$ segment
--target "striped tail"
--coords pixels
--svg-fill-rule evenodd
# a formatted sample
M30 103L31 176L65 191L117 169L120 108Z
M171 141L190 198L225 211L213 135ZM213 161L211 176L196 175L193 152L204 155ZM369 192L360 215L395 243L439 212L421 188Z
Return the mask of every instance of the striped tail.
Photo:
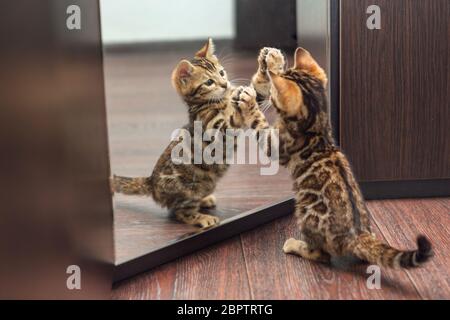
M136 195L147 196L151 195L151 187L150 178L146 177L138 177L136 178L124 177L113 175L110 182L111 184L111 189L113 193L120 193L128 195Z
M376 264L384 267L399 268L413 268L418 267L428 261L433 255L431 242L424 236L419 236L417 239L417 243L418 249L413 251L404 251L396 249L377 239L371 233L362 233L351 242L349 246L351 252L359 258L364 260L372 264Z

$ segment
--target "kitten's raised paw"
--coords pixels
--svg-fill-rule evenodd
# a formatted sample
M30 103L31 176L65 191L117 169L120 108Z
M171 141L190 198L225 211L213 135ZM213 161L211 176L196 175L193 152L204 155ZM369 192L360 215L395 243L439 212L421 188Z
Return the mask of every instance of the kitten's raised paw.
M266 47L265 47L260 50L257 61L258 61L259 69L260 72L265 73L267 70L266 58L270 50L274 48Z
M283 73L285 69L286 63L285 57L284 56L282 52L278 49L273 48L269 48L269 49L266 55L265 61L267 70L277 75Z
M252 108L257 105L256 100L256 94L257 96L255 89L249 86L239 86L234 92L232 98L232 100L238 108L239 109L244 113L248 111Z

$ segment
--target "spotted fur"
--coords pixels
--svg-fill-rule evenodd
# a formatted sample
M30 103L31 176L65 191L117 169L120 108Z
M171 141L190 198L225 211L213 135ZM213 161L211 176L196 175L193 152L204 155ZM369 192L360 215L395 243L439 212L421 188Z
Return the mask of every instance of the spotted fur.
M256 103L256 93L252 88L246 87L232 88L228 80L226 72L215 55L213 42L210 38L208 43L198 52L192 60L182 60L173 71L172 78L173 85L186 104L190 121L184 128L189 132L193 141L195 121L201 121L204 132L209 129L219 129L226 137L226 128L241 128L251 125L258 120L258 129L269 126L263 121ZM203 213L203 209L215 207L215 198L213 194L219 179L224 176L229 166L225 164L207 164L203 163L177 164L172 161L171 154L174 147L179 144L181 140L175 140L169 144L157 162L150 177L133 178L114 176L111 183L113 191L130 195L151 195L158 204L171 210L179 221L205 228L217 224L220 220L215 216ZM208 145L203 142L202 151Z
M292 239L287 240L283 248L286 253L296 254L308 259L325 262L332 256L340 256L353 255L365 261L387 267L401 267L405 268L416 267L426 262L432 255L431 243L423 236L417 238L418 249L411 251L398 250L378 239L371 233L369 212L365 204L362 194L353 174L347 158L335 144L332 134L325 90L328 78L323 70L306 50L300 48L296 50L294 67L282 72L284 65L274 69L267 68L272 104L278 112L279 116L276 126L280 131L280 162L290 170L294 185L296 205L295 212L300 230L300 240ZM274 58L267 55L265 65L273 64ZM254 81L254 86L261 87L261 83ZM262 76L252 78L262 80Z

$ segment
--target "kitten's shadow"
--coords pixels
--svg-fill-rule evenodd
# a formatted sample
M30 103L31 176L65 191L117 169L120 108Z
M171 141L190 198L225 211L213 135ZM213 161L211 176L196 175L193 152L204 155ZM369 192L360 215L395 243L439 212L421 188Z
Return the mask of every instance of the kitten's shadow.
M357 258L351 257L340 257L338 258L332 258L331 264L321 264L326 268L331 271L336 271L341 272L346 274L350 274L359 278L365 282L372 273L367 273L367 267L370 265L366 262ZM381 289L386 288L397 291L404 295L416 294L417 292L408 287L407 289L402 283L391 278L388 278L383 275L383 270L381 267L381 277L380 281L381 285Z

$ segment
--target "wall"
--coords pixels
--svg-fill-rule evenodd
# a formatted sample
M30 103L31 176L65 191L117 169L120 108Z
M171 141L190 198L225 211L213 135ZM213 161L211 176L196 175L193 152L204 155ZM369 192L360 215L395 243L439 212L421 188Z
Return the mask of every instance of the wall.
M197 0L193 1L181 0L101 0L102 35L104 43L109 44L141 42L148 42L204 39L210 37L217 39L230 39L235 37L234 9L236 0L222 0L218 1L208 0Z

